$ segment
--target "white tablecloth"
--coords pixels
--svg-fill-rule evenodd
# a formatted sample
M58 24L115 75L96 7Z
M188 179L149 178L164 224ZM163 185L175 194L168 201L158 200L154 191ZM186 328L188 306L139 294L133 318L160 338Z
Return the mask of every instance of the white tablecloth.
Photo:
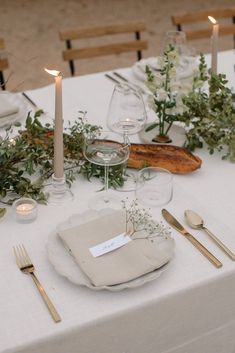
M235 347L235 264L213 244L203 232L193 232L223 263L223 267L219 270L215 268L185 239L178 232L171 230L176 243L175 256L168 268L158 279L138 288L114 293L105 291L96 292L74 285L67 279L57 274L47 257L46 248L48 236L55 228L58 223L67 219L71 214L83 212L87 207L87 201L98 188L98 183L90 183L80 177L73 185L74 201L59 207L51 206L39 206L39 213L35 222L28 224L20 224L14 221L10 207L5 218L0 221L0 353L76 353L199 353L235 353ZM166 207L184 224L183 211L188 208L197 210L204 215L209 229L213 230L231 249L235 251L235 165L227 161L222 161L219 154L211 155L205 149L195 151L203 160L202 168L193 174L174 176L174 200ZM112 92L113 84L101 73L92 75L63 80L64 119L73 121L78 115L78 110L86 110L90 122L104 125L109 101ZM12 246L23 242L30 254L36 267L37 274L62 317L62 323L54 324L30 278L22 274L16 266L12 250ZM54 114L54 84L50 86L29 92L30 97L49 113L45 120ZM227 73L232 85L234 78L234 53L232 51L219 54L219 71ZM131 70L125 69L121 71L131 78ZM160 210L154 210L153 214L160 218Z

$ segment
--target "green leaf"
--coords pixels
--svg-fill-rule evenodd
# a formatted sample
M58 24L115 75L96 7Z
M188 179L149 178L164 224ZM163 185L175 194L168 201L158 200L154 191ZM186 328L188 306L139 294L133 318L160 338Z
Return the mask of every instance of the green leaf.
M6 213L6 208L0 208L0 218L2 218Z
M53 158L54 154L53 137L54 129L52 125L47 123L44 126L40 120L41 111L37 111L33 117L31 112L27 113L26 123L18 135L14 137L15 144L13 144L10 137L11 127L6 128L6 136L0 139L0 200L5 203L10 204L17 198L24 196L30 197L41 203L45 204L48 196L44 191L44 186L53 173ZM87 178L97 177L103 180L104 174L101 167L94 165L90 165L86 162L84 163L83 148L85 134L89 133L93 134L100 130L99 126L89 124L85 118L85 113L81 112L77 120L66 129L64 134L65 166L66 181L70 187L80 172ZM110 180L110 185L113 185L121 179L122 171L112 173ZM83 163L86 167L81 167ZM12 195L14 195L14 199L11 199Z
M158 124L160 123L154 123L145 128L146 133L147 132L150 131L160 125Z

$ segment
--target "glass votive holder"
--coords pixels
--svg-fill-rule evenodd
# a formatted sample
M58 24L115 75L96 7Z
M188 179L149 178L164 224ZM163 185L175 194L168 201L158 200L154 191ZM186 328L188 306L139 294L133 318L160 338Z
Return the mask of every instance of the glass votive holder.
M13 208L14 216L17 221L21 223L29 223L33 221L37 216L37 202L34 200L30 198L21 198L13 202Z
M173 177L170 171L162 168L154 167L148 167L139 171L137 175L136 188L136 197L140 203L150 207L156 207L165 205L171 201L173 193Z

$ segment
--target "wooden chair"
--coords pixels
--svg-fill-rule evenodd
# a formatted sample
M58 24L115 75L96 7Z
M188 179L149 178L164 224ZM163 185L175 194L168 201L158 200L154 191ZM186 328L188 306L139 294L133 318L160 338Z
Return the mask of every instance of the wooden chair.
M185 32L188 40L192 40L206 38L211 36L212 30L207 16L213 16L216 20L227 19L231 19L231 24L220 24L219 35L235 35L235 7L231 7L229 8L224 8L208 10L189 12L183 12L176 14L172 16L172 23L176 26L177 30ZM201 22L201 24L206 22L208 24L208 28L196 29L191 29L193 30L186 29L187 25L199 23Z
M3 71L9 68L8 58L1 57L1 50L4 50L5 48L5 44L3 38L0 38L0 86L4 91L5 89L5 82L4 78Z
M148 45L146 40L141 40L141 32L146 31L146 26L142 23L128 23L130 24L111 25L99 27L83 28L74 28L60 31L59 34L61 41L65 41L67 49L63 51L63 59L69 62L69 64L72 77L75 73L74 60L97 57L98 56L102 56L120 54L126 52L136 52L138 61L142 58L142 50L147 49ZM125 41L114 43L102 45L79 48L72 48L72 40L86 39L91 38L105 37L111 35L117 35L126 34L128 33L133 33L135 36L133 40Z

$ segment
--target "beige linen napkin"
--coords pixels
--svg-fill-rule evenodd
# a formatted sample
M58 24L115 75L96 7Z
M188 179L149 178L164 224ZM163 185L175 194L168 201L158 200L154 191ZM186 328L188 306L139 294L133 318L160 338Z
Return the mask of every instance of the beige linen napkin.
M18 108L16 105L11 103L7 98L7 94L3 93L1 93L0 96L0 118L4 118L6 117L17 113L19 109Z
M130 242L118 249L95 258L90 253L89 248L108 240L124 232L125 230L125 215L124 211L114 211L114 212L80 225L73 228L57 231L62 240L69 249L82 270L88 277L94 286L103 286L120 284L134 279L139 277L160 267L169 261L169 256L161 251L157 251L157 247L150 241L146 239L137 239Z

